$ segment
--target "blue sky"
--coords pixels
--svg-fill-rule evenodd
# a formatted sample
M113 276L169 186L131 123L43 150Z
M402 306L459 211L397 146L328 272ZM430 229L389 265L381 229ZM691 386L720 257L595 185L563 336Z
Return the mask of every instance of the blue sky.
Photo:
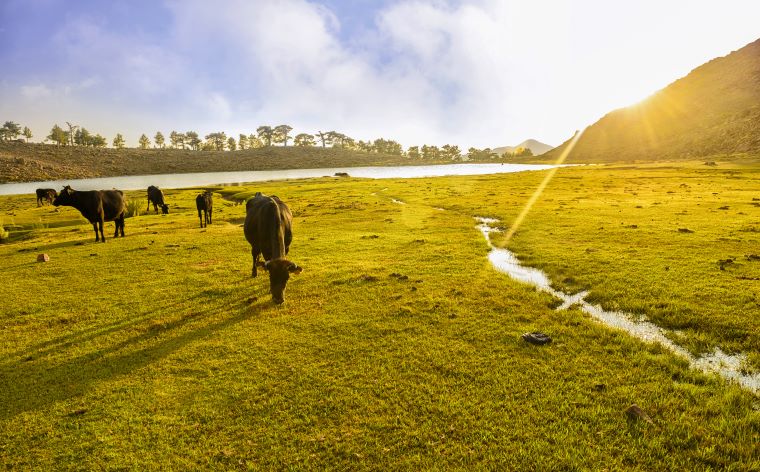
M533 138L556 145L614 108L632 104L712 58L726 54L760 37L760 3L754 0L613 2L601 0L469 0L317 1L295 0L110 0L0 0L0 121L12 120L29 126L40 141L54 123L75 122L110 139L120 131L133 146L141 133L180 131L251 133L261 124L291 124L297 133L336 129L358 139L393 138L406 145L454 143L464 147L494 147Z

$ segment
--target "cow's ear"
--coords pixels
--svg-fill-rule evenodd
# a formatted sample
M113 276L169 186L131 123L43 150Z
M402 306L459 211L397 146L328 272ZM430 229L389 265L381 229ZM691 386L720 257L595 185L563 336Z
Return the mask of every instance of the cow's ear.
M303 271L303 268L294 263L292 263L288 266L288 270L290 273L299 274Z

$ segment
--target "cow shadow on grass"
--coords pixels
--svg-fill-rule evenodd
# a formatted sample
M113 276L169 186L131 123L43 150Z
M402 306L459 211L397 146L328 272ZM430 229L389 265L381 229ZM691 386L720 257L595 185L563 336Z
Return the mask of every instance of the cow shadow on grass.
M189 345L207 338L254 317L268 308L272 308L271 302L260 300L253 305L243 300L232 305L223 301L204 311L197 311L169 322L149 327L143 332L105 348L69 359L61 363L39 359L26 360L20 359L2 366L0 373L5 388L0 389L0 419L7 420L21 413L43 409L55 403L77 397L85 396L94 384L130 374L170 355ZM115 323L102 332L92 333L82 339L104 335L125 328L128 323L122 321ZM220 318L219 314L231 311L237 312L234 316ZM202 323L209 316L216 318L214 322ZM172 337L171 333L184 328L182 333ZM71 342L58 347L64 350ZM146 344L150 346L135 349Z

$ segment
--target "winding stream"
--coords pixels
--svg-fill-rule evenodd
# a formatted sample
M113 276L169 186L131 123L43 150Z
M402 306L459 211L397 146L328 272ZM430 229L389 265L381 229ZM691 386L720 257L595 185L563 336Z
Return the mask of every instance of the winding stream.
M514 279L533 286L540 290L549 293L563 302L556 310L564 310L576 305L596 320L608 326L622 330L637 338L650 343L658 343L680 356L688 360L691 367L709 373L717 373L722 377L734 382L755 393L760 393L760 373L749 374L742 371L742 365L746 359L746 354L728 355L718 348L713 351L696 357L667 337L668 331L640 317L626 313L614 311L607 311L597 305L593 305L585 300L588 292L580 292L576 294L569 294L553 289L550 280L543 271L522 265L513 253L506 249L493 247L490 240L490 233L501 231L491 226L500 221L492 218L476 217L477 226L485 238L491 249L488 255L489 260L496 269L507 274Z

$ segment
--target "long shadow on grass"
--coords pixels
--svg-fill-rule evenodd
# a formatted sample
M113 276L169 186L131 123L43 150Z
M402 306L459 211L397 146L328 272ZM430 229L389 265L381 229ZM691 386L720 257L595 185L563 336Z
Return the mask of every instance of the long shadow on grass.
M241 302L233 305L219 304L212 309L194 313L164 324L106 348L74 358L63 364L55 365L49 362L19 362L5 366L2 376L3 389L0 389L0 419L7 420L21 413L45 408L54 403L86 394L90 386L98 382L126 375L168 356L188 345L217 333L248 319L271 305L268 301L251 306ZM221 313L232 310L240 312L236 316L194 329L188 328L191 323L207 316L217 316ZM183 327L191 330L169 339L159 340L150 346L119 355L119 351L142 345Z

